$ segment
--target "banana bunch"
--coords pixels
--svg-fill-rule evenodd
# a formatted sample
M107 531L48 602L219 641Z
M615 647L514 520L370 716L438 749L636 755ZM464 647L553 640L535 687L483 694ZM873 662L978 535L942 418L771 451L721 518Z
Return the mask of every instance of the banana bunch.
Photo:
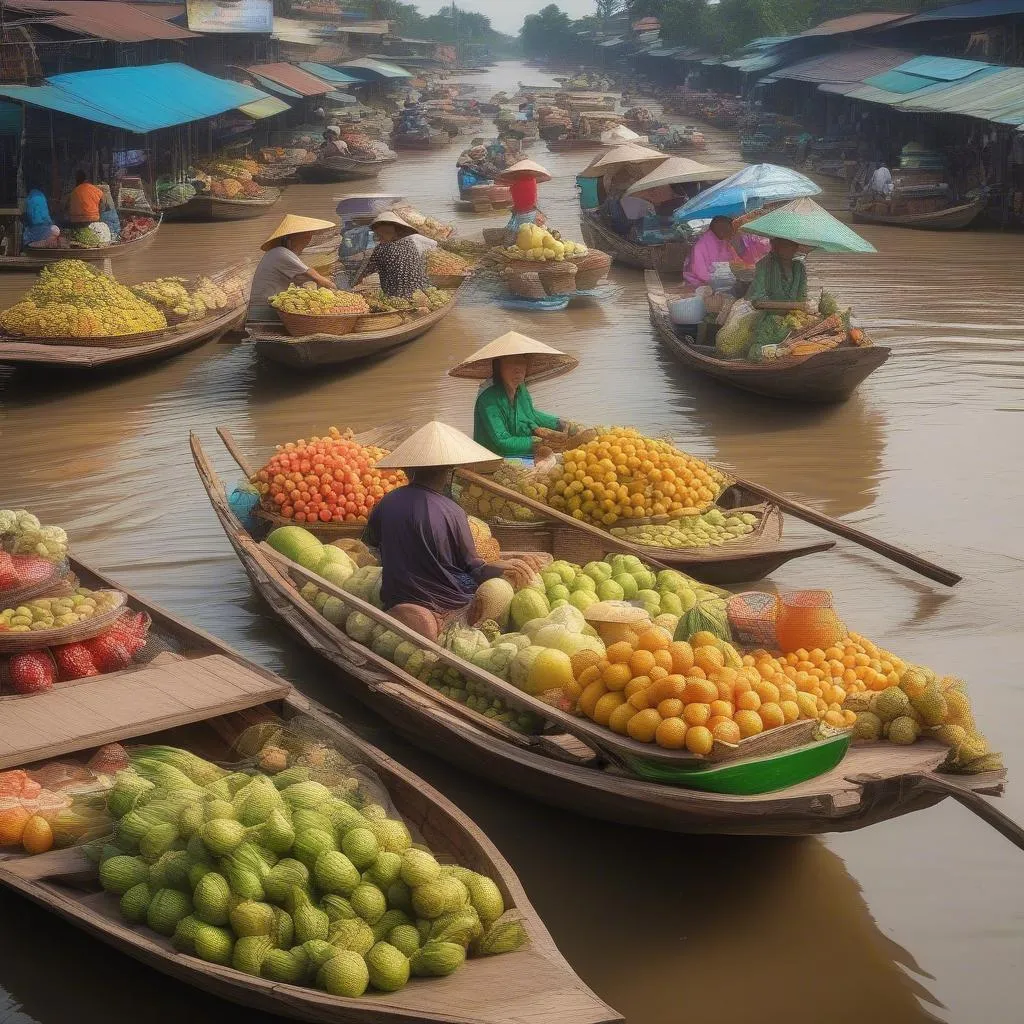
M348 313L363 314L370 312L370 307L362 296L357 294L325 288L303 288L292 285L287 289L271 297L270 304L275 308L286 312L307 315L328 315Z

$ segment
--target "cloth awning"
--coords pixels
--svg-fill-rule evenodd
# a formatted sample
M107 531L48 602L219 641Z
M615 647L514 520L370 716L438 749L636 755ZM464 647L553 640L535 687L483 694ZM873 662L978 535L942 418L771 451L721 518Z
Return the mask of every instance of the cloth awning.
M355 84L361 84L361 80L352 75L322 63L312 62L299 62L298 67L317 77L336 86L341 86Z
M51 76L41 86L0 85L0 96L139 134L208 118L270 97L261 90L208 75L182 64L164 64L91 70Z
M264 99L241 105L238 109L254 120L258 120L284 112L290 109L290 105L274 96L269 96Z
M250 65L245 69L247 73L252 75L262 82L266 81L281 86L300 96L306 97L323 95L333 90L333 85L299 67L283 62Z

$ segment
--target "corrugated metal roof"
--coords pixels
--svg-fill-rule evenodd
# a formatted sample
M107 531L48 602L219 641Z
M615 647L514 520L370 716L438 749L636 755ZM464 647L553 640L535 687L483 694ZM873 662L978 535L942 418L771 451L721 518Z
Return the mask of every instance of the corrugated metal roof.
M743 73L752 73L770 70L783 63L783 59L780 55L760 53L753 55L732 60L724 61L725 66L732 67Z
M620 37L615 37L598 43L599 47L608 48L615 47L626 44L626 41Z
M413 77L407 70L395 64L368 58L362 58L345 62L340 65L341 69L356 69L369 72L381 79L400 79Z
M266 93L254 88L204 74L183 64L164 64L94 70L50 76L42 86L0 86L1 96L139 134L207 118L268 98Z
M916 111L956 114L1014 126L1024 125L1024 68L996 68L974 75L970 79L907 98L900 103L901 109Z
M902 73L943 81L958 81L966 78L991 65L986 62L925 55L913 58L898 68Z
M853 99L896 107L902 109L911 109L909 105L911 101L943 93L967 83L973 84L997 74L1001 69L994 66L985 66L962 83L953 83L928 80L930 84L910 93L900 93L879 87L878 83L885 81L887 76L876 76L866 80L865 84L849 95Z
M871 76L865 80L865 83L882 90L903 95L937 84L935 79L914 75L909 75L897 68L877 75Z
M816 56L773 71L773 77L780 79L787 79L822 84L858 84L870 77L904 64L914 55L908 51L884 47L866 47Z
M244 70L261 80L268 80L301 96L319 96L331 91L333 86L305 70L284 62L259 64L249 66Z
M290 109L290 105L274 96L269 96L264 99L241 105L238 109L254 120L258 120L284 112Z
M910 24L948 20L973 19L982 19L1007 16L1024 13L1024 0L978 0L978 2L958 4L920 13L909 18L904 24Z
M149 14L133 4L103 0L7 0L6 7L27 14L39 14L47 16L46 24L74 34L89 36L108 41L129 43L156 40L177 40L199 38L197 34L170 23L167 18L158 14Z
M901 13L887 12L865 12L835 19L828 20L800 34L804 36L828 36L860 31L879 26L904 19L906 15Z
M389 30L389 23L385 21L365 21L357 23L335 23L331 26L337 33L355 35L387 35Z
M359 84L361 80L356 77L324 64L315 62L298 62L298 67L327 82L337 85Z

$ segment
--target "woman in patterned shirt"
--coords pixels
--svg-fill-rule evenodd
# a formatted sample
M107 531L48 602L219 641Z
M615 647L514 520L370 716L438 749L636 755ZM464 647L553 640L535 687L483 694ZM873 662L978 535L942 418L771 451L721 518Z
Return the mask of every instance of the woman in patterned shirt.
M425 257L410 236L417 234L417 230L393 213L388 212L379 216L371 225L377 243L361 277L375 273L379 276L381 288L385 295L406 298L410 298L415 291L426 289L431 285L427 276Z

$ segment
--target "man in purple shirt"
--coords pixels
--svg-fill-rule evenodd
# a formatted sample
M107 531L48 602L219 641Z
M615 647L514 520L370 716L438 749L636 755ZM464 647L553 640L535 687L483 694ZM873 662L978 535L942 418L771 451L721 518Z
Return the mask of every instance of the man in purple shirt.
M382 566L381 597L385 610L425 635L435 634L446 618L472 604L477 587L487 579L504 576L517 588L527 585L537 569L529 560L515 559L486 563L477 555L466 512L448 495L455 466L469 462L492 461L498 458L459 432L435 421L418 431L378 465L382 468L404 468L410 477L409 485L393 490L377 503L370 515L364 535L365 544L378 550Z

